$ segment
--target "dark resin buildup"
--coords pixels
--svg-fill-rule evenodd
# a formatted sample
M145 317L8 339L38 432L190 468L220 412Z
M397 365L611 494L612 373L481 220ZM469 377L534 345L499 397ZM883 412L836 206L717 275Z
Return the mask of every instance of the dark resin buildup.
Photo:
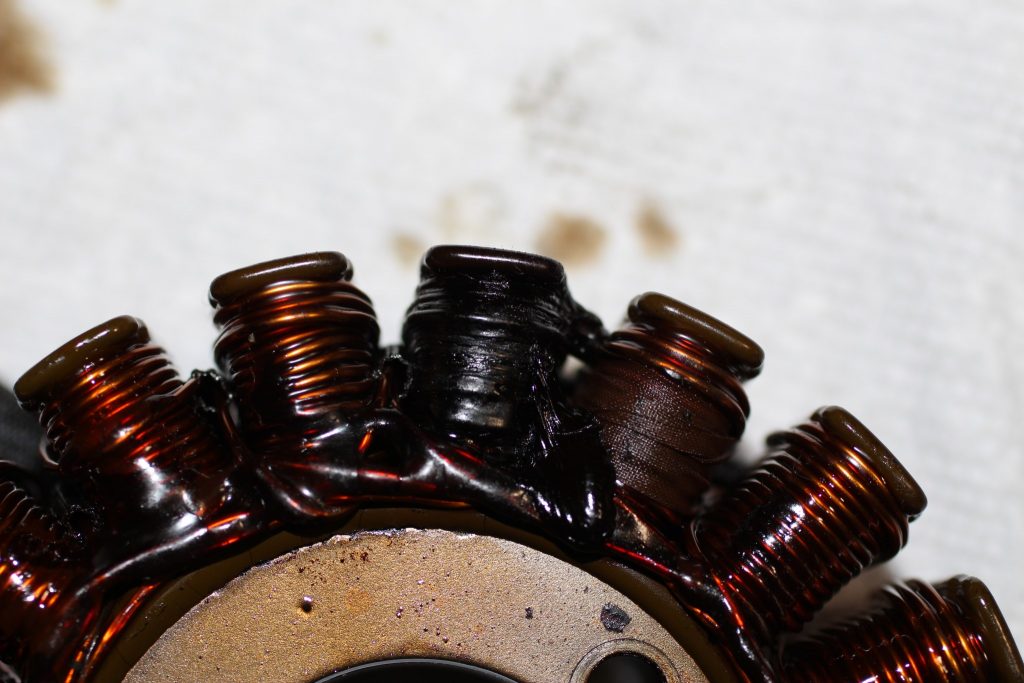
M825 603L865 568L893 557L907 542L908 524L925 509L925 495L896 459L862 424L841 408L821 408L806 423L769 439L770 454L745 478L724 490L710 485L712 469L727 459L743 431L749 408L742 384L759 373L763 353L752 341L712 317L658 293L634 298L623 326L612 333L571 297L561 265L540 256L473 247L443 246L428 251L398 346L382 348L371 299L352 283L352 267L341 253L315 253L263 263L223 275L211 285L217 370L180 377L137 318L117 317L65 344L25 374L14 388L22 406L38 415L45 437L40 466L0 465L0 681L91 683L113 647L162 586L226 557L236 557L278 533L328 533L368 507L470 508L496 521L543 537L580 562L602 557L641 573L665 587L727 665L729 681L981 683L1022 680L1021 658L991 597L979 581L962 577L935 586L913 581L887 588L874 611L814 636L798 635ZM567 375L569 356L582 361L582 369Z

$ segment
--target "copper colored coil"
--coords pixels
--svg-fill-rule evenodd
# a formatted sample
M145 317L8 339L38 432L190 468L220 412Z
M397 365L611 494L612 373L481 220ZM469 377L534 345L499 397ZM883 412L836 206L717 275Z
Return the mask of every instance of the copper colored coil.
M152 344L137 344L115 357L85 368L42 407L39 416L49 442L51 455L67 467L76 461L110 455L112 450L130 458L139 453L158 458L165 449L150 439L167 439L170 435L162 435L162 425L147 430L151 409L144 401L145 397L171 394L183 384L161 348Z
M694 523L694 537L722 589L743 619L761 620L769 635L777 630L796 631L846 583L868 566L893 557L907 542L908 523L922 511L926 501L918 485L888 451L852 415L837 407L819 410L806 425L772 437L768 443L776 449L753 472Z
M308 420L324 416L340 416L363 409L373 401L377 385L376 364L379 330L370 298L348 281L352 270L341 254L310 254L254 266L219 277L211 288L211 300L216 307L215 323L221 330L214 347L216 362L229 379L239 405L244 430L257 443L266 447L296 430L307 431ZM266 276L254 279L253 273Z
M40 419L50 445L50 453L66 473L85 466L113 473L140 459L146 461L153 471L162 471L168 476L189 470L210 471L219 470L223 457L208 425L198 418L190 402L182 395L183 383L163 350L154 344L136 344L113 359L98 362L80 373L41 408Z
M611 334L580 378L573 401L596 415L602 425L602 437L613 458L617 478L629 488L678 515L687 515L708 484L708 469L725 458L742 434L750 407L740 382L757 374L764 354L752 341L717 320L668 297L648 293L631 302L627 326Z
M935 586L914 580L886 587L875 610L849 623L827 629L818 636L792 645L784 651L786 680L810 683L858 683L869 680L881 683L982 683L1022 680L1024 667L1004 621L987 588L975 578L958 577Z
M215 347L218 361L228 374L240 396L257 390L259 371L271 370L282 383L282 396L298 416L312 416L330 411L359 409L369 403L373 388L373 364L377 327L369 300L348 283L292 282L269 287L247 298L247 307L229 307L218 310L215 320L222 328Z
M83 457L94 458L111 446L132 441L141 427L139 413L145 400L153 396L169 394L181 386L182 382L161 348L150 343L149 332L140 320L125 315L108 321L89 330L55 350L23 375L15 385L15 392L22 406L37 413L47 438L50 455L67 466L66 458Z
M10 482L0 482L0 614L5 615L0 625L0 659L15 661L23 657L31 639L37 636L45 637L49 630L45 620L55 603L64 596L65 590L74 571L70 547L54 520L31 500L26 493Z
M95 475L134 479L140 488L168 496L173 484L192 481L191 500L217 499L220 481L209 474L224 471L230 459L216 438L210 424L199 416L192 394L194 383L182 381L162 348L151 343L148 331L142 321L126 316L105 322L62 346L30 370L16 384L15 391L24 407L37 411L47 438L49 453L64 474L82 473L94 486L109 485L99 483Z

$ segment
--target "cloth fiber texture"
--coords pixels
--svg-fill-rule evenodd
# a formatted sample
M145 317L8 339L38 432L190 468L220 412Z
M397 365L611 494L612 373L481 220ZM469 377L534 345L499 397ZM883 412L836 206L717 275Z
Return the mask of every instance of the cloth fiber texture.
M898 575L936 581L965 572L989 584L1019 641L1024 639L1024 352L1024 5L1010 2L901 1L760 3L651 0L492 3L449 0L356 2L0 0L0 43L19 31L18 67L0 88L0 315L0 381L8 387L39 358L79 332L120 313L140 316L183 371L210 366L214 333L205 291L214 276L237 267L310 250L339 249L354 262L356 284L374 299L385 342L394 341L416 285L418 256L433 243L472 243L543 252L565 261L573 294L614 328L634 295L651 289L681 299L743 331L766 349L766 369L747 386L752 410L741 452L749 460L762 451L765 434L801 422L822 404L841 404L871 428L919 481L931 501L899 559L865 576L842 600Z

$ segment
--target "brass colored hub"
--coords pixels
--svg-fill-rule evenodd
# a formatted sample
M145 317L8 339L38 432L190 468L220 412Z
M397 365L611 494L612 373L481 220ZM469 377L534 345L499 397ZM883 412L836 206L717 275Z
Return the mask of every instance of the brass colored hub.
M661 668L667 683L708 683L692 658L664 627L626 596L580 568L532 548L503 539L448 531L407 529L340 536L303 548L251 569L199 604L166 632L128 674L126 683L182 683L194 681L310 683L331 673L364 663L405 657L456 660L501 673L523 683L581 682L605 656L625 652L641 654Z

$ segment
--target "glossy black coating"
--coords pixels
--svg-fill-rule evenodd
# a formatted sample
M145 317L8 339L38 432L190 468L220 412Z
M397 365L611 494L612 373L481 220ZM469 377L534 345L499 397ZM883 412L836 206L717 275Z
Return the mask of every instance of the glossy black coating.
M531 392L537 377L551 378L566 356L572 303L560 265L548 259L523 254L470 247L435 247L425 255L416 299L407 312L403 329L403 357L409 365L408 387L402 401L403 409L436 431L463 435L475 432L514 451L526 436L530 414L535 412Z
M541 516L575 543L593 546L608 532L613 477L594 417L571 407L557 375L571 347L576 321L590 316L570 296L562 267L557 262L534 255L464 246L434 247L424 256L416 299L407 311L402 336L401 360L405 363L407 376L397 404L437 439L451 439L530 488Z
M422 271L426 273L477 273L485 277L496 272L504 272L517 279L523 278L552 285L562 285L565 280L564 269L558 261L535 254L469 245L441 245L428 249L422 261Z

